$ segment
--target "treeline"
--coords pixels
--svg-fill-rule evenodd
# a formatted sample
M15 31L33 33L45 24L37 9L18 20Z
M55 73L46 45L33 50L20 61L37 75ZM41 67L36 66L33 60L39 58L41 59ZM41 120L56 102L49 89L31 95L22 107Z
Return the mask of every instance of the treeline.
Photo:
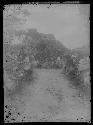
M5 51L3 52L5 53L4 62L6 67L5 67L7 71L10 75L11 73L17 81L20 76L20 78L22 77L21 82L23 78L24 80L22 81L31 80L32 80L33 72L33 68L44 69L51 69L62 70L62 74L64 71L65 76L67 76L70 80L76 79L79 77L78 64L78 60L74 59L71 54L71 51L67 49L64 45L55 39L55 37L50 37L51 35L48 37L49 36L41 33L39 33L34 29L30 30L27 31L29 32L17 31L16 35L25 35L25 37L23 40L23 44L21 45L7 46L6 44L4 47ZM28 66L26 65L30 65L30 68L27 70L25 70L25 66ZM30 60L26 60L27 57ZM19 32L19 34L17 33ZM22 76L21 75L22 72ZM18 78L18 74L19 76Z

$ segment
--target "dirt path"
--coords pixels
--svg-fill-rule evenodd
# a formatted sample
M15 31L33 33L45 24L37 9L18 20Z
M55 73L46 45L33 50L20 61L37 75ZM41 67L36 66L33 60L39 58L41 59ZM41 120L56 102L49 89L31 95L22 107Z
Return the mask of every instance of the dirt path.
M68 81L67 81L60 75L60 71L48 70L41 70L43 71L38 70L37 72L39 76L39 79L38 84L35 91L35 95L33 99L28 98L27 100L28 100L26 104L25 112L27 112L27 114L32 114L32 112L40 113L45 112L43 113L48 114L48 116L52 115L54 117L61 117L61 115L63 120L69 119L67 120L76 120L78 117L79 121L81 116L82 117L83 115L83 120L89 117L89 107L90 109L88 102L85 103L77 97L77 91L68 87ZM57 97L54 97L50 95L47 91L48 87L49 88L55 89L55 91L61 90L60 95L61 93L61 97L60 102Z
M36 69L35 73L36 72L38 76L38 81L37 79L38 84L36 84L36 86L32 89L30 86L27 90L26 88L26 92L24 92L24 98L19 101L18 100L21 96L17 98L17 101L15 101L16 105L20 111L24 112L25 114L29 116L33 116L33 117L37 115L37 119L38 121L41 116L42 118L46 115L49 119L54 119L58 118L62 120L63 121L77 121L77 117L79 122L81 119L81 117L83 117L82 121L83 120L89 119L90 115L89 113L90 109L90 105L88 101L86 102L82 102L82 100L77 96L78 92L78 91L75 90L68 87L69 81L63 78L60 70L39 70ZM57 93L56 95L54 94Z

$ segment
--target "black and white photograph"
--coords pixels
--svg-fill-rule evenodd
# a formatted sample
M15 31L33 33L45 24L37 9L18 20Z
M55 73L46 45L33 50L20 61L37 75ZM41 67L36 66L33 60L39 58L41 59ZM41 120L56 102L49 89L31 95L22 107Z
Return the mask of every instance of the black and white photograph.
M44 122L78 122L84 122L91 123L91 93L90 70L90 4L51 4L47 3L45 4L10 4L4 6L3 15L3 78L4 100L4 123L21 123Z

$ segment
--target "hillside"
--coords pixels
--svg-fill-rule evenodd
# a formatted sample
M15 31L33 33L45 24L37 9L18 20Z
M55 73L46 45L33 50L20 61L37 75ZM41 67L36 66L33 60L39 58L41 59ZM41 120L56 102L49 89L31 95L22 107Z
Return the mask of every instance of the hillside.
M90 47L86 45L85 46L78 48L73 49L72 52L73 54L79 56L79 58L81 58L86 57L90 55Z

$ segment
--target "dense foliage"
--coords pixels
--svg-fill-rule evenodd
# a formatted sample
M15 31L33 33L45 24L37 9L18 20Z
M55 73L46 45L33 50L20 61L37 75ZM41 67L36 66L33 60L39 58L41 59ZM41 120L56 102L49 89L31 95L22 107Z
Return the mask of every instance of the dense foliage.
M69 80L74 80L79 81L80 77L78 69L78 60L74 59L71 54L71 51L69 50L61 43L54 38L54 39L46 37L45 38L45 34L41 34L34 30L28 30L30 31L26 32L26 36L23 41L23 44L22 44L11 46L4 45L4 50L5 48L4 55L4 67L8 74L9 74L10 78L16 82L21 84L26 83L33 81L33 69L35 68L44 69L54 69L58 70L61 69L62 71ZM28 66L31 66L27 69L25 69L26 66L30 65ZM21 31L20 34L21 36Z

